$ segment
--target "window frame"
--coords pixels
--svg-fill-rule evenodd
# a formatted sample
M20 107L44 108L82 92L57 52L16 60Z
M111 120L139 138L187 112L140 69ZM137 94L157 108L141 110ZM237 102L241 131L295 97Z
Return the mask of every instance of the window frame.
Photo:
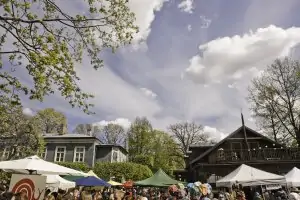
M56 146L55 150L54 161L55 162L65 162L66 152L66 146ZM57 161L57 156L58 150L59 148L63 148L64 150L63 160L61 161Z
M114 162L119 162L119 156L120 158L119 153L119 151L117 150L112 150L111 156L111 160L112 164ZM114 153L118 154L117 155L117 157L115 161L114 159Z
M85 146L75 146L74 149L73 162L75 162L84 163L85 161L85 154L86 150ZM76 161L76 153L83 153L82 160L83 161ZM77 152L78 147L79 148L83 148L83 152Z
M46 147L45 145L44 150L45 151L41 152L40 157L44 160L46 160L47 154L47 145ZM44 155L42 158L43 153Z
M6 153L7 155L7 152L10 153L9 148L7 147L5 147L2 153L2 159L3 159L7 160L9 156L9 155L9 153L7 157Z

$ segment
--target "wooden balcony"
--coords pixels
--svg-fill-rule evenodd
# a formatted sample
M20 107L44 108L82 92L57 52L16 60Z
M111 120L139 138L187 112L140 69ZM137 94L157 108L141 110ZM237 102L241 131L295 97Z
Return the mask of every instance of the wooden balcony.
M284 162L289 161L300 160L300 148L263 148L259 149L254 149L250 150L250 151L245 149L237 150L225 150L219 149L217 152L216 158L211 160L215 160L217 164L218 163L249 162L261 162L276 161L280 162L282 161Z

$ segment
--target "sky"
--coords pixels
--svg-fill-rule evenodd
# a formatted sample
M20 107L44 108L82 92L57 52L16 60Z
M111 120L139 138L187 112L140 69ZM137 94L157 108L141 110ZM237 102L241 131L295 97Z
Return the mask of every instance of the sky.
M247 89L252 79L260 75L266 67L276 58L288 55L292 55L300 42L300 20L298 16L300 1L294 0L260 0L129 0L129 6L136 15L136 23L141 31L134 36L133 44L119 49L115 54L109 52L102 55L106 65L96 72L88 63L77 64L76 71L81 79L80 84L83 90L96 96L90 101L95 105L92 110L97 114L87 115L78 109L73 109L57 94L48 97L41 103L24 99L24 113L33 114L41 109L51 107L67 115L70 132L79 123L94 123L103 125L111 122L120 124L126 127L138 116L145 116L150 120L154 128L166 130L169 124L186 121L204 125L204 130L217 140L224 137L241 126L241 111L243 112L246 126L258 130L252 117L246 98L248 94ZM69 9L76 10L81 9L80 0L73 4L68 3L69 0L65 0L62 7L65 11Z

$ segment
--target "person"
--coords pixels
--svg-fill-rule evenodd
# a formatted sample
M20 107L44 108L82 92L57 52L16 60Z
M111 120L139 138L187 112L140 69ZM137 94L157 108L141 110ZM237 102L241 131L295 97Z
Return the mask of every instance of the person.
M257 192L255 192L254 195L253 200L262 200L262 196Z
M289 194L288 198L291 200L300 200L299 190L296 188L292 188L290 193Z

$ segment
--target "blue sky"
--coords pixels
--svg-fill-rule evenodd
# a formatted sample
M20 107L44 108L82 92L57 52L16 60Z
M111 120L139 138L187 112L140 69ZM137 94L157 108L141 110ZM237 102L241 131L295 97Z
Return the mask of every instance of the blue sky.
M194 121L205 126L205 131L218 139L236 129L241 124L240 113L242 108L245 117L246 125L256 129L246 99L248 86L252 78L258 76L275 58L289 54L293 48L300 43L300 22L297 14L300 7L300 1L296 0L261 0L168 0L130 0L130 8L136 13L138 25L142 31L135 36L133 45L122 48L115 54L107 52L102 56L105 61L105 67L96 72L86 63L77 66L77 71L81 79L80 86L85 90L96 96L91 102L95 104L94 110L97 114L90 116L86 115L79 110L73 109L59 96L48 96L42 104L24 99L25 112L35 112L41 108L52 107L62 112L67 116L70 130L80 123L97 123L104 124L111 121L127 126L136 116L147 116L155 128L165 129L169 124L184 121ZM64 0L64 9L78 10L80 3L73 8Z

